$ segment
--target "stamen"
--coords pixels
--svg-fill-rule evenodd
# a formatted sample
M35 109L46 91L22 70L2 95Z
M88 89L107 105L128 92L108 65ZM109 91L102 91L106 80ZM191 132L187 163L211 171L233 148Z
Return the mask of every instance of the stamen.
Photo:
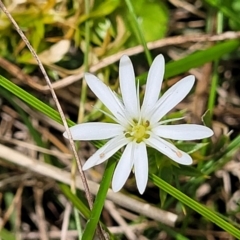
M148 139L150 136L150 134L146 133L144 136L145 139Z
M149 128L150 122L147 120L144 125L147 129L148 126Z
M126 134L125 132L125 137L127 138L131 137L131 134L127 132Z
M150 122L148 120L143 122L140 122L140 121L136 119L132 119L132 120L134 124L129 126L127 131L124 133L126 138L130 138L138 143L139 143L145 140L143 139L148 139L150 136L149 130Z

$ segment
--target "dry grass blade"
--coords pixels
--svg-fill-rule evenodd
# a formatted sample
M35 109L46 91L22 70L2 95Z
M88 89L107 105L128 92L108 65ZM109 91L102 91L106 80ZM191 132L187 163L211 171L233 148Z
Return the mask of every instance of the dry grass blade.
M105 206L108 210L110 214L113 218L119 225L123 230L123 231L129 240L136 240L137 238L137 237L133 231L133 230L129 228L128 224L126 222L119 213L116 208L114 204L110 201L106 201L105 204Z
M4 215L0 224L0 230L4 227L7 221L9 220L10 216L14 210L16 205L20 202L21 196L23 191L23 187L24 186L20 185L11 204L8 209Z
M66 204L65 212L64 210L63 222L61 230L61 240L63 240L67 239L67 235L68 229L69 220L71 213L72 207L70 203L68 201Z
M39 234L40 234L42 240L48 240L47 230L47 226L46 225L44 211L42 207L43 191L42 186L40 185L43 185L39 182L37 186L34 187L34 192L35 204L36 202L35 209L38 222L37 220L37 222L39 230Z
M173 0L169 0L172 4L178 7L180 7L202 18L205 18L206 16L207 15L203 12L199 10L193 5L187 2L188 1Z

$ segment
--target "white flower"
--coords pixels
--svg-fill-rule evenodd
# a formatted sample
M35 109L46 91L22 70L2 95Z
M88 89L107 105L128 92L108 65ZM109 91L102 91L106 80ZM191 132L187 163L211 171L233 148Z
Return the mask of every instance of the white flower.
M139 91L135 83L135 76L132 64L128 56L123 56L120 61L119 74L122 99L121 101L114 92L94 75L87 73L85 75L86 81L89 87L110 111L117 124L97 122L79 124L70 128L71 133L74 140L97 140L110 139L106 144L95 152L86 162L82 170L86 170L105 161L109 158L121 148L126 146L115 170L112 182L112 188L115 192L120 190L126 181L133 167L139 192L142 194L146 188L148 177L148 163L147 146L154 148L176 162L181 164L188 165L192 163L192 158L186 153L180 150L164 139L181 140L193 140L206 138L213 135L213 131L204 126L193 124L163 125L167 122L160 120L183 99L189 92L193 86L194 82L194 76L187 76L173 86L168 90L159 98L160 91L163 79L165 63L162 55L158 55L155 59L151 67L147 78L145 95L140 108ZM68 137L65 131L64 137Z

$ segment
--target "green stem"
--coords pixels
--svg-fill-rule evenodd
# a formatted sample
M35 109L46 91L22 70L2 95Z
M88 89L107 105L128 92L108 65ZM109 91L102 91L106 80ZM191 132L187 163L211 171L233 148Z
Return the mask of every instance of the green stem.
M215 60L214 63L213 69L213 73L211 85L209 98L208 103L208 108L210 111L210 116L212 120L214 105L215 107L215 102L217 93L218 79L218 71L217 71L219 63L219 60ZM217 34L218 34L222 33L223 29L223 14L219 11L217 15ZM219 4L221 4L221 1L219 1Z
M109 159L101 182L97 196L96 196L89 220L86 225L82 238L83 239L93 239L94 234L101 215L102 210L106 199L107 194L110 184L113 174L116 164L116 159L115 161L113 158Z
M90 27L89 20L86 20L85 23L85 43L84 62L84 70L86 73L89 69L89 60L90 42ZM82 123L84 118L85 109L85 105L87 93L87 85L85 80L83 77L82 84L80 100L78 118L78 123ZM88 15L89 15L90 11L90 2L89 0L85 0L85 14Z
M144 50L149 66L151 65L152 61L152 59L150 51L149 51L143 34L137 19L134 9L132 5L131 0L125 0L127 6L130 13L130 15L133 21L134 26L133 29L135 32L137 38L143 46Z
M76 224L76 226L78 234L78 239L81 240L82 238L82 229L80 219L79 213L76 207L74 206L73 210L74 212L74 216Z

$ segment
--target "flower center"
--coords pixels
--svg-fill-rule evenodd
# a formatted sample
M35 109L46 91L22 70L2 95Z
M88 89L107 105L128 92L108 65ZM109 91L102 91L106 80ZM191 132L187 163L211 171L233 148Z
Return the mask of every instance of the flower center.
M146 129L145 127L141 125L136 125L138 126L134 126L132 129L133 137L137 139L142 139L144 137Z
M125 136L125 137L132 138L132 140L134 140L138 143L142 142L143 140L148 138L150 137L149 130L149 122L147 121L143 123L137 123L129 128L129 131L126 131Z

